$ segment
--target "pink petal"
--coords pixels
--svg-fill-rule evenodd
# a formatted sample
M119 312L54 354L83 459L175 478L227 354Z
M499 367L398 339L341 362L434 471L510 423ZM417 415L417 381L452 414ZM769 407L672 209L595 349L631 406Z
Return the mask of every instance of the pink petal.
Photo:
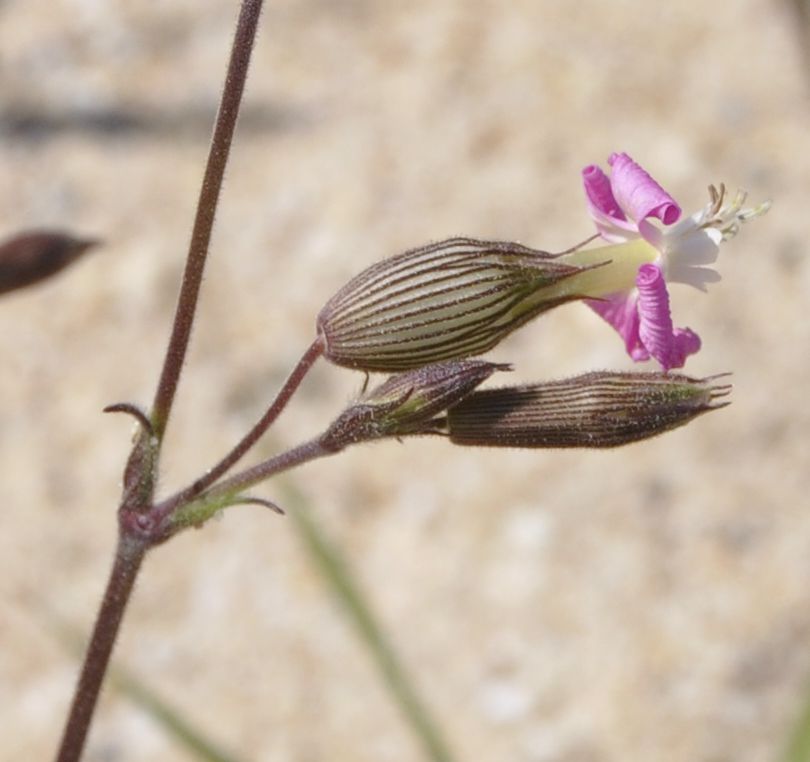
M657 265L645 264L639 268L636 280L638 295L639 338L644 347L661 365L665 372L672 368L682 367L687 356L698 351L700 347L700 338L689 329L674 330L671 318L668 293L663 273Z
M612 168L610 180L613 195L623 211L635 222L639 223L649 217L656 217L667 226L675 223L681 215L681 209L671 196L642 168L625 153L613 153L608 161Z
M636 361L644 361L649 359L650 355L643 345L639 336L639 314L637 306L637 295L633 293L620 293L603 300L586 300L586 304L590 307L615 329L624 340L627 353Z
M605 215L621 220L627 220L613 194L610 180L601 168L596 165L589 165L582 170L582 177L584 189L590 206L594 210L598 211Z
M701 338L688 328L674 330L674 341L669 363L671 368L680 368L684 366L686 357L699 351L701 347Z
M590 165L582 171L583 184L587 199L588 209L594 223L602 238L613 243L621 243L637 237L638 229L635 222L629 221L613 195L609 178L597 165Z

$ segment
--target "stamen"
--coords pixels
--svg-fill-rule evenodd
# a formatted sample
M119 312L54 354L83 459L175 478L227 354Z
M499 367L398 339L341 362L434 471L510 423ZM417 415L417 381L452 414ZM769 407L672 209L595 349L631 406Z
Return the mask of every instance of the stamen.
M743 222L763 214L769 210L772 204L770 200L763 202L755 207L741 210L736 217Z
M724 205L726 197L726 187L722 182L718 188L713 185L709 186L710 201L701 216L703 221L698 220L697 228L701 230L714 229L720 232L724 241L736 236L739 231L741 224L768 211L771 202L767 201L753 208L743 208L749 194L739 189L731 202Z
M716 217L722 207L723 201L725 196L726 190L724 183L721 183L719 190L713 185L709 185L709 189L710 201L709 208L707 213L710 218Z

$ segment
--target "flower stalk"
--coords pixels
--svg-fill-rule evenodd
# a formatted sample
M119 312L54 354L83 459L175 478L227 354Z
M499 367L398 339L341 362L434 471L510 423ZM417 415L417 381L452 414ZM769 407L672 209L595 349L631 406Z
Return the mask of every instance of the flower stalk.
M149 512L157 474L159 449L172 408L192 329L222 183L240 107L262 6L262 0L242 0L226 76L209 152L171 334L150 417L151 428L142 427L127 464L124 493L119 511L119 540L108 584L88 647L55 762L77 762L81 757L111 654L136 578L148 548L157 541L157 535L150 534L159 526Z
M224 508L244 501L242 497L244 491L278 474L317 459L335 454L335 450L324 447L318 437L270 458L254 466L223 480L195 500L176 506L174 497L156 505L154 512L162 528L159 541L163 542L175 533L191 526L199 527Z
M145 543L122 535L117 548L112 569L97 617L60 744L56 762L76 762L81 756L109 661L133 587L148 547Z
M223 180L240 108L262 6L264 0L242 0L224 85L199 196L189 247L169 343L152 408L152 422L158 441L162 440L172 407L189 343Z
M175 508L188 502L199 496L232 468L254 445L275 421L286 406L310 369L323 352L323 343L319 337L308 348L267 410L254 426L234 447L227 455L201 477L168 501L161 509L160 513L167 515Z

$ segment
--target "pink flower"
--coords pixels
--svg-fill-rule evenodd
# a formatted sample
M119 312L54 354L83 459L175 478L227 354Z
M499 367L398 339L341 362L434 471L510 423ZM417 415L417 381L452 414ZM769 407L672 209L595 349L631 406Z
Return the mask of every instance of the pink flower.
M655 358L665 371L683 366L687 357L700 349L701 340L690 328L675 328L672 321L667 281L686 283L705 291L707 283L720 280L719 274L708 266L716 260L720 243L736 234L741 223L767 210L768 203L753 209L742 209L746 194L738 193L732 202L724 205L725 189L710 188L711 201L706 208L681 222L681 207L647 172L623 152L609 157L610 177L595 165L587 166L582 173L589 211L601 237L614 245L610 256L618 258L625 253L638 263L634 280L618 291L589 295L603 297L586 301L592 308L618 331L624 340L628 354L637 362Z

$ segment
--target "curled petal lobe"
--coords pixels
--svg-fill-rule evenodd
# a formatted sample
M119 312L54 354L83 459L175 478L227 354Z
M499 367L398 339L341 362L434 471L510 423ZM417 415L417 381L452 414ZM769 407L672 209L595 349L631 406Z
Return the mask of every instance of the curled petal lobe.
M612 169L610 178L613 195L626 215L637 223L654 216L667 226L675 223L681 215L681 209L672 197L642 168L625 153L612 154L609 160Z
M674 329L671 318L668 293L662 271L657 265L647 264L640 267L636 279L638 294L638 316L639 322L638 333L641 342L650 355L659 362L666 372L671 368L682 367L687 356L698 351L700 347L700 338L689 329Z
M613 194L610 180L601 168L596 165L588 165L582 172L582 178L585 192L590 206L605 215L620 220L627 220Z
M590 165L582 171L583 186L586 194L589 213L599 233L603 239L613 243L621 243L637 237L638 229L635 223L627 218L613 194L611 187L611 182L607 175L596 165Z
M670 357L669 367L674 368L680 368L684 366L687 357L698 352L702 345L700 337L689 328L677 328L674 330L673 343L673 348Z

